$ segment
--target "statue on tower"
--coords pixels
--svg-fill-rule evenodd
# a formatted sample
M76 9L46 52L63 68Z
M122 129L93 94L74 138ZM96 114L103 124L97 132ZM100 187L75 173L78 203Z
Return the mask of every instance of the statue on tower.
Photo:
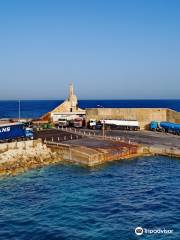
M72 82L71 81L69 88L69 94L68 101L70 101L70 106L71 104L70 108L71 112L74 111L76 111L78 107L77 100L77 98L75 94L74 93L74 87Z

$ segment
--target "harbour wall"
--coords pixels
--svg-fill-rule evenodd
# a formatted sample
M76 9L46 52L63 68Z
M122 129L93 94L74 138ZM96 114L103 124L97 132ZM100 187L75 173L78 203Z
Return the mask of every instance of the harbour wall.
M108 148L98 147L99 148L88 147L77 145L59 143L47 142L47 146L50 148L52 152L58 152L62 154L62 157L63 161L70 163L81 165L88 167L94 167L108 162L122 159L126 159L136 157L142 155L142 151L139 151L139 146L135 145L133 146L129 146L129 148L126 148L121 146L122 142L116 142L119 143L119 147L113 147L113 146ZM107 140L111 145L113 141Z
M90 119L102 120L103 118L106 119L119 119L138 120L140 124L140 128L143 129L148 129L148 126L151 121L168 121L176 123L180 123L180 112L177 112L173 110L164 108L88 108L90 109L86 109L86 119L87 123Z
M180 158L180 149L171 147L166 147L162 145L158 145L160 146L141 146L139 149L139 153L146 156L147 155L158 155L172 157Z
M40 167L59 162L62 160L62 155L59 153L53 152L44 144L43 144L41 140L33 140L29 141L25 141L8 143L1 143L0 146L0 176L11 175L15 175L18 173L24 172L28 170Z

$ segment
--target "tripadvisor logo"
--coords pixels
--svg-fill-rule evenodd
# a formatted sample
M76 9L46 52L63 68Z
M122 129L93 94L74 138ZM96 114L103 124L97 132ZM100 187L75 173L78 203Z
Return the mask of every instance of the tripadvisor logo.
M142 235L143 233L143 228L141 227L136 227L135 232L136 235Z
M139 236L143 234L172 234L173 232L173 230L171 229L164 229L166 228L162 229L158 228L159 229L148 229L144 228L144 229L141 227L136 227L135 230L135 234Z

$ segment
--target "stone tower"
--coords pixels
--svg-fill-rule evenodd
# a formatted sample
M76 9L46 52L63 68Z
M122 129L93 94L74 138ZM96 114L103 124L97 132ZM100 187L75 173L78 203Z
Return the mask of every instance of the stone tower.
M58 122L60 118L61 119L72 119L78 117L80 116L78 115L84 116L86 111L78 107L78 101L76 95L74 94L74 90L73 83L71 83L69 87L69 92L68 97L65 101L50 112L49 112L41 117L41 119L47 121Z
M69 93L68 100L70 103L70 111L72 112L77 110L77 98L75 94L74 93L74 87L72 82L69 87Z

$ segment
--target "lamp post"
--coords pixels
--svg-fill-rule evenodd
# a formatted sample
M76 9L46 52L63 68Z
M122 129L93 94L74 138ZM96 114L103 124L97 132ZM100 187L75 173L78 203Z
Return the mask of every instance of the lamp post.
M103 125L102 130L103 140L105 137L105 127L104 118L104 114L102 114L103 116ZM97 107L104 108L102 105L97 105Z
M20 123L21 115L21 103L19 99L19 121Z

